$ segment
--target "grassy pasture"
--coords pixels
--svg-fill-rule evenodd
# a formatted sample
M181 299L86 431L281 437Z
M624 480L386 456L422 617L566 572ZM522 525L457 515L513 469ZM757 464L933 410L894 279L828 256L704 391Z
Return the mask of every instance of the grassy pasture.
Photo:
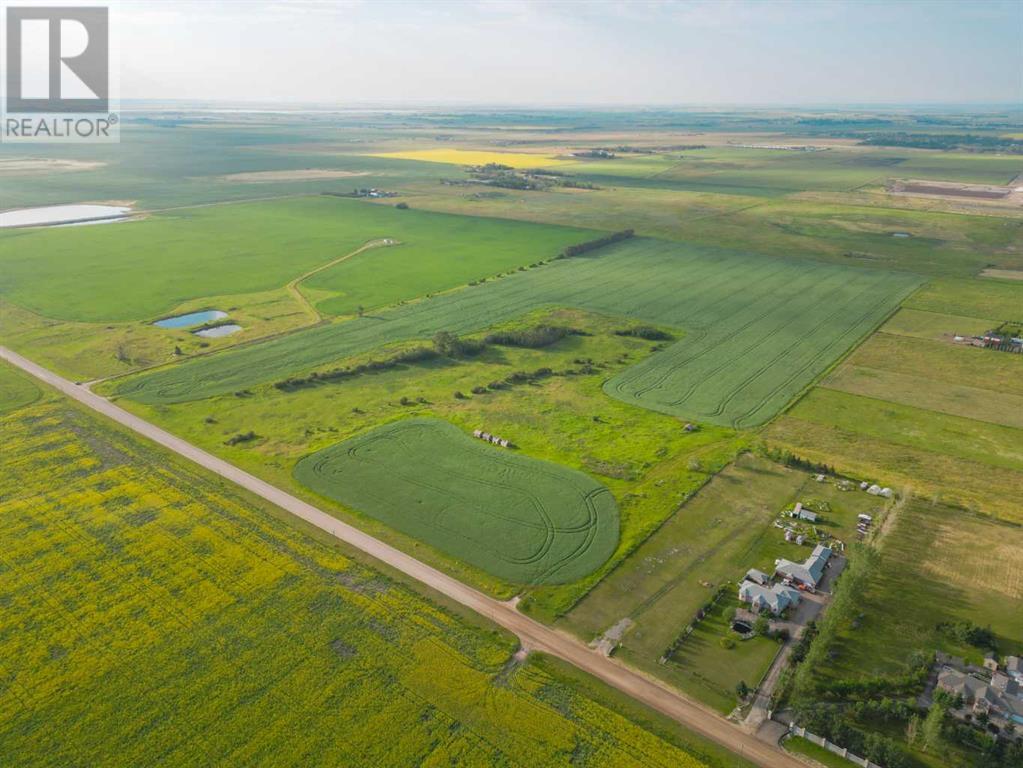
M753 426L769 419L831 362L876 325L917 282L910 276L765 259L745 254L685 247L674 243L636 239L598 252L596 256L564 260L472 287L350 321L315 328L225 354L197 360L121 382L116 392L147 404L183 402L239 390L399 340L426 337L442 329L464 334L543 306L568 306L686 329L686 337L607 382L606 392L627 402L670 414L731 426Z
M879 330L883 333L925 339L933 341L948 341L950 335L976 335L991 330L992 320L911 309L903 307Z
M767 427L765 435L772 443L786 447L798 455L819 462L827 463L855 476L873 479L899 489L911 489L922 497L945 500L977 512L1021 523L1019 499L1023 491L1023 473L1017 471L930 450L925 441L922 448L892 441L877 423L878 413L888 404L872 400L875 406L863 415L877 436L852 428L841 428L827 422L806 420L787 414ZM981 422L972 422L982 429L989 426Z
M618 543L618 509L610 490L579 472L484 443L448 423L434 419L407 419L390 424L308 455L294 467L295 478L314 491L378 519L422 541L509 582L532 585L574 581L594 571L610 557Z
M5 696L0 699L0 763L23 765L192 765L231 764L406 766L410 764L644 766L735 765L734 757L634 706L625 709L600 685L541 660L513 663L513 640L425 599L399 582L362 564L326 536L299 528L268 505L240 496L220 482L52 397L1 420L6 445L0 456L0 536L4 543L0 589L0 656L4 661ZM622 711L652 724L657 735L633 724Z
M31 380L9 365L4 363L0 365L0 415L10 412L34 402L41 394L38 388Z
M343 309L389 303L454 286L475 278L554 256L565 246L593 236L577 229L407 211L338 198L310 197L257 203L183 209L137 221L107 226L11 230L0 234L0 291L7 300L51 318L95 322L152 319L168 314L182 303L205 297L251 293L279 287L314 268L350 253L369 240L388 237L406 242L381 258L386 248L368 251L336 271L328 270L315 285L344 294Z
M927 450L979 463L1023 473L1023 431L1009 427L946 414L941 412L883 401L819 387L807 395L790 412L793 417L834 427L843 432L855 432L865 436L920 450Z
M906 308L989 319L998 323L1008 320L1017 320L1023 312L1023 284L1017 282L976 279L949 279L933 280L905 302Z

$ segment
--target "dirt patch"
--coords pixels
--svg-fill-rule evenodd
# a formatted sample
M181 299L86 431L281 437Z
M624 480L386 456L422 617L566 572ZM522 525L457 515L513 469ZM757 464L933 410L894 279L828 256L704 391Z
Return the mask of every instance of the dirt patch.
M1016 191L1013 187L1007 186L985 185L935 181L909 180L891 180L887 187L887 191L894 194L988 201L1004 201L1013 196Z
M323 180L367 176L369 172L360 172L332 169L317 169L312 169L244 172L220 176L220 180L248 183L262 183L271 182L294 181Z
M981 271L979 276L999 279L1023 281L1023 270L998 269L994 268L989 268Z
M107 163L96 161L82 161L66 159L42 158L9 158L0 160L0 177L30 175L40 173L85 171L103 167Z

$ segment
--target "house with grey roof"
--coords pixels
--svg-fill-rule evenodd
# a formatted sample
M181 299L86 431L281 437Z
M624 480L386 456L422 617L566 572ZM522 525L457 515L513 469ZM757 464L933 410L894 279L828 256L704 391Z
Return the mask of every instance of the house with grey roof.
M1014 678L1023 685L1023 660L1017 656L1007 656L1005 660L1005 668L1008 675Z
M1023 701L1017 681L1002 673L996 673L990 683L984 678L958 670L945 665L939 673L937 683L938 687L954 695L962 696L965 710L971 710L976 714L984 714L1016 725L1023 724Z
M775 575L788 581L802 585L806 587L815 588L822 578L825 567L832 554L832 550L826 546L818 544L810 556L802 563L797 563L784 559L776 560Z
M782 613L791 606L799 605L800 597L798 590L783 585L765 586L749 581L745 581L740 585L738 597L741 601L750 605L751 609L757 613L768 611L776 616Z
M770 578L767 574L755 568L751 568L745 575L745 580L755 583L762 586L769 584Z

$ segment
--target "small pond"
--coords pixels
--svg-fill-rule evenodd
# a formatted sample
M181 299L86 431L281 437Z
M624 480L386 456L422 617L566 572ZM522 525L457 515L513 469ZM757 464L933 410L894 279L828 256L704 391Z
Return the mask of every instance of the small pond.
M896 238L910 238L911 234L910 233L900 232L895 232L891 235Z
M165 318L153 323L156 327L167 329L172 329L185 328L202 324L218 320L227 317L227 313L217 310L206 310L182 315Z
M197 336L207 338L218 338L227 336L242 330L242 326L235 324L227 324L193 332Z

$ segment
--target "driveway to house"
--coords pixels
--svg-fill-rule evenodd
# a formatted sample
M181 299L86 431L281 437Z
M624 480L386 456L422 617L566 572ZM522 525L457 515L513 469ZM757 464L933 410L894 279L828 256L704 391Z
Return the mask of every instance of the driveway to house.
M525 650L548 653L573 665L699 734L722 745L763 768L805 768L804 764L776 746L762 742L716 713L687 698L672 688L613 659L604 657L574 637L546 626L518 612L513 601L498 601L272 485L123 409L107 400L0 345L0 357L67 396L146 438L255 494L487 618L516 635Z

